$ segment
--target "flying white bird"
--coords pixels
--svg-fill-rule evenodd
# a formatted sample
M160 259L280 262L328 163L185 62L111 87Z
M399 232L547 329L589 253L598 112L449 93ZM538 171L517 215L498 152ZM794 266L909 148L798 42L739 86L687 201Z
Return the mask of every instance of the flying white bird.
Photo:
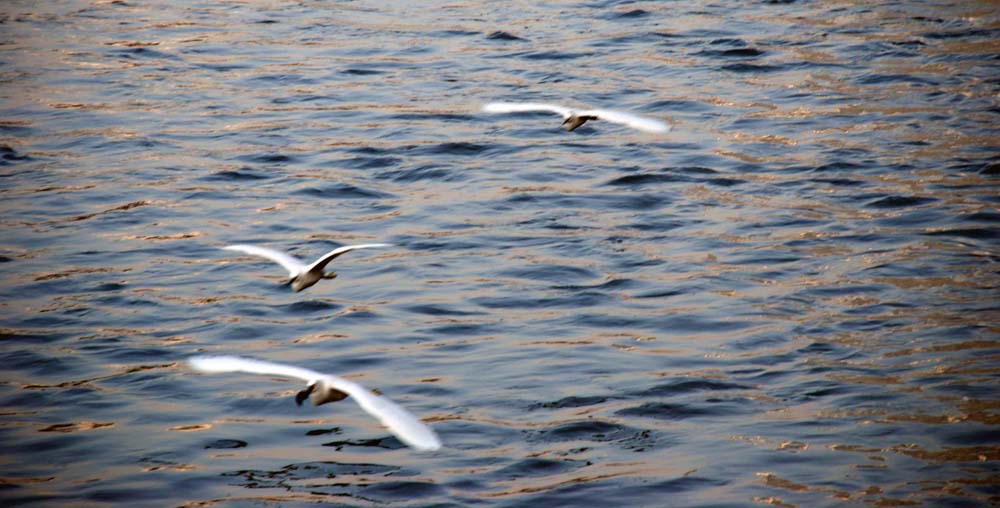
M551 112L561 115L564 119L563 126L567 131L572 131L590 120L603 120L628 126L635 129L653 133L667 133L671 126L658 120L641 117L617 111L596 109L575 111L558 105L539 103L520 103L494 102L484 105L483 111L489 113L512 113L542 111Z
M432 451L441 448L441 442L434 432L413 415L386 397L378 395L355 383L336 376L323 374L309 370L292 366L230 356L197 356L189 359L189 363L194 369L208 373L241 372L288 377L304 380L308 383L305 389L296 395L296 401L299 405L311 395L315 405L341 400L349 396L365 411L376 418L406 444L419 451Z
M352 250L365 248L393 246L390 244L377 243L369 244L349 245L335 249L325 254L310 265L306 265L296 258L285 253L271 249L252 245L230 245L223 249L237 251L266 258L279 264L289 271L290 278L288 282L296 292L301 291L315 284L322 279L332 279L337 276L335 272L324 273L325 266L339 256Z

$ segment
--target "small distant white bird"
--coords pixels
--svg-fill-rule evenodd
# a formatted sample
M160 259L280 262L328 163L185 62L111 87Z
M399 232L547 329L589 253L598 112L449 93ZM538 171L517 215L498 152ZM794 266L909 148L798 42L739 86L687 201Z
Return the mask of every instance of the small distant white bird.
M333 375L327 375L298 367L230 356L197 356L189 359L189 363L194 369L208 373L241 372L288 377L307 381L307 387L296 395L296 401L300 406L311 394L315 405L341 400L349 396L365 411L376 418L406 444L419 451L431 451L439 449L442 445L436 434L412 414L384 396L377 395L360 385Z
M575 111L558 105L539 103L520 103L494 102L484 105L483 111L489 113L512 113L541 111L552 112L560 115L564 118L563 127L568 131L572 131L590 120L603 120L624 125L639 130L652 133L667 133L671 126L658 120L641 117L617 111L596 109Z
M285 253L271 249L252 245L230 245L223 249L237 251L266 258L279 264L289 271L290 278L287 283L297 292L312 286L322 279L332 279L337 277L335 272L324 273L325 266L339 256L352 250L365 248L393 246L390 244L377 243L371 244L349 245L335 249L325 254L316 261L310 265L306 265L296 258Z

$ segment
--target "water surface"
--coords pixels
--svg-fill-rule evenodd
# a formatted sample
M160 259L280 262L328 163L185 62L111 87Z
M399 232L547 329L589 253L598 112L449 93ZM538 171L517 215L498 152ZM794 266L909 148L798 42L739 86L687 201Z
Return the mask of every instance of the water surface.
M0 308L1 498L5 506L727 506L991 506L1000 502L998 420L1000 175L1000 16L991 2L599 2L246 2L69 0L46 3L15 1L0 6ZM335 373L380 390L430 423L446 446L425 455L408 449L348 401L318 407L294 405L298 383L258 376L194 374L183 360L198 353L239 354ZM497 99L622 109L670 122L673 132L657 137L599 121L565 133L554 115L480 115L480 105ZM398 247L349 253L330 266L340 275L298 294L288 290L279 266L219 249L230 243L258 243L311 258L342 244L389 241Z

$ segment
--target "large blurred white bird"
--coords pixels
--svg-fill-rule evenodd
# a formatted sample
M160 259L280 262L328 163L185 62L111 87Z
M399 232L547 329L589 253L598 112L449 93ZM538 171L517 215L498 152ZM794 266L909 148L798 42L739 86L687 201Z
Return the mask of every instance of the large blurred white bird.
M542 111L555 113L560 115L564 118L563 127L568 131L572 131L590 120L603 120L624 125L639 130L652 133L665 133L670 130L670 126L664 122L617 111L596 109L592 110L583 110L577 111L557 105L540 103L522 103L495 102L484 105L483 111L489 113L512 113Z
M271 249L252 245L230 245L223 249L242 252L266 258L279 264L289 271L290 278L287 283L297 292L312 286L322 279L332 279L337 276L335 272L324 273L325 266L338 256L355 249L393 246L390 244L377 243L369 244L349 245L335 249L325 254L310 265L306 265L296 258L285 253Z
M189 363L194 369L208 373L241 372L288 377L304 380L308 383L305 389L296 395L296 401L299 405L311 395L315 405L341 400L349 396L365 411L376 418L398 437L404 443L419 451L432 451L441 448L441 442L434 432L413 415L386 397L377 395L362 386L339 377L292 366L230 356L198 356L188 359Z

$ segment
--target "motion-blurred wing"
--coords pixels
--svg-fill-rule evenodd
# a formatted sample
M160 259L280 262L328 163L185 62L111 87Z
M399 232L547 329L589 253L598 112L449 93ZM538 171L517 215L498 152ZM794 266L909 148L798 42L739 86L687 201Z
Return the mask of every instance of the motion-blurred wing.
M483 111L489 113L507 113L530 112L540 111L551 112L561 115L564 119L569 117L574 113L570 109L557 105L541 103L520 103L498 102L495 102L484 105Z
M210 373L237 372L242 372L255 374L270 375L299 379L310 383L327 376L317 372L292 366L230 356L198 356L188 359L189 364L197 370Z
M358 249L380 247L389 247L393 244L376 243L371 244L361 244L344 246L333 250L325 254L306 269L310 271L318 267L318 268L322 269L330 262L334 259L347 252Z
M577 115L590 115L595 116L600 120L616 123L628 126L632 128L651 133L667 133L671 127L667 124L658 120L638 116L627 113L609 110L589 110L587 111L580 111Z
M414 415L401 407L387 397L377 395L360 385L335 376L327 376L323 378L334 388L346 393L368 413L376 418L406 444L420 451L432 451L441 448L441 442L432 429L424 424Z
M267 248L250 245L231 245L223 248L227 250L237 251L266 258L279 264L287 270L292 278L308 268L301 261L285 253Z

